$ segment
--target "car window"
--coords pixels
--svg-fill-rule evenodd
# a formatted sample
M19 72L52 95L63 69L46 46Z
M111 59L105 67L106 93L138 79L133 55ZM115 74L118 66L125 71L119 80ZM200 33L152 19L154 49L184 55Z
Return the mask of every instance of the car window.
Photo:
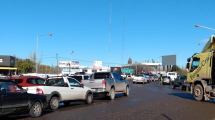
M34 78L28 78L27 81L27 83L32 84L37 84L36 81L36 79Z
M82 76L72 76L70 77L77 79L75 80L81 81L82 80Z
M123 79L119 74L115 73L113 73L114 78L119 80L123 80Z
M90 76L85 75L84 78L84 80L89 80L90 78Z
M94 79L102 79L111 78L111 77L110 73L95 73L94 75Z
M18 87L15 83L9 82L0 82L1 88L2 89L7 89L5 90L9 93L17 93L22 92L22 88Z
M14 79L12 80L18 84L22 83L24 81L21 79Z
M46 81L46 85L49 86L64 86L64 79L62 78L51 78L53 79L49 79Z
M76 80L72 78L68 78L69 84L71 87L79 87L80 85L80 83Z
M37 78L36 81L37 84L45 84L45 80L40 78Z

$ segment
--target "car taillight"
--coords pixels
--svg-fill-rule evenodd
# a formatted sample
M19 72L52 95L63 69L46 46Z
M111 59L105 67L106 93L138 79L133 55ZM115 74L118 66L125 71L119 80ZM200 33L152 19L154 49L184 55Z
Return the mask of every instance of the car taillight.
M42 89L38 88L36 90L36 94L43 95L44 94Z
M106 80L102 80L102 87L105 88L106 86Z

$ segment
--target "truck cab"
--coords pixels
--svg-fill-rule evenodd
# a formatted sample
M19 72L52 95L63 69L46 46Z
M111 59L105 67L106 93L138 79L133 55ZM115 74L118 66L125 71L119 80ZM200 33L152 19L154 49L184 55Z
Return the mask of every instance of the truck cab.
M187 82L190 84L191 88L191 92L196 100L201 101L205 100L209 100L211 98L215 98L215 54L214 50L215 46L215 37L213 36L212 36L206 45L201 53L197 53L195 54L191 57L187 59L187 63L186 67L187 71Z

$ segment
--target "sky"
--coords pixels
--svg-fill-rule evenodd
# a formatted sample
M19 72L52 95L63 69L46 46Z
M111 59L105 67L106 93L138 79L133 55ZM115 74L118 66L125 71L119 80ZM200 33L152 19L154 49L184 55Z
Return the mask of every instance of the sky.
M38 35L38 47L37 52L41 63L49 65L56 65L56 54L59 60L78 60L83 65L91 65L95 59L103 61L104 65L113 65L126 64L129 57L134 61L141 62L149 59L160 60L162 55L177 55L177 64L180 66L185 66L187 58L193 54L201 51L205 43L215 31L202 28L195 28L194 25L197 24L215 28L215 15L214 17L215 6L214 8L215 0L0 0L0 39L1 45L0 50L2 55L12 55L22 59L29 58L36 50ZM49 33L54 33L50 37Z

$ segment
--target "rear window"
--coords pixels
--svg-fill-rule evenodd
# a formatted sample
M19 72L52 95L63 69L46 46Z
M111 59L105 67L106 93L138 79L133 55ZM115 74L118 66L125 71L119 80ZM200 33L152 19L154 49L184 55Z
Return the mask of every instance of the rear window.
M45 80L43 79L33 78L29 78L28 80L27 78L27 83L32 84L45 84Z
M73 78L79 81L83 80L82 79L82 76L70 76Z
M53 79L49 79L46 81L46 85L49 86L64 86L64 82L63 78L51 78Z
M175 73L168 73L168 75L175 75Z
M94 75L94 79L102 79L111 78L110 73L95 73Z

